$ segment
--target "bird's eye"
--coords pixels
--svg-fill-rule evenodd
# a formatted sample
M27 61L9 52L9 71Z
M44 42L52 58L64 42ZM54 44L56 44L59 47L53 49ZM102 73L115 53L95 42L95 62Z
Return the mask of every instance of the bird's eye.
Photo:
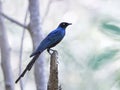
M62 24L65 25L65 23Z

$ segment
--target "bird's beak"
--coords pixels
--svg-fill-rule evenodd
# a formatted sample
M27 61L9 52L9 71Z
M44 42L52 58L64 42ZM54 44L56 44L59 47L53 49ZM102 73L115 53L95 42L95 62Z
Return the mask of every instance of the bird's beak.
M70 25L72 25L72 23L67 24Z

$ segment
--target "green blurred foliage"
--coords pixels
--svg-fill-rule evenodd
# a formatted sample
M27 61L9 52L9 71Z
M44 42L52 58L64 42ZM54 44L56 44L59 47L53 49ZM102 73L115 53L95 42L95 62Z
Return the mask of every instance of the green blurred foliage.
M91 69L96 70L100 68L102 68L103 65L107 64L112 61L113 63L113 59L115 62L115 57L117 54L118 52L119 54L119 50L117 49L110 49L112 50L108 49L106 50L105 50L99 53L96 53L95 57L89 60L89 61L88 65Z

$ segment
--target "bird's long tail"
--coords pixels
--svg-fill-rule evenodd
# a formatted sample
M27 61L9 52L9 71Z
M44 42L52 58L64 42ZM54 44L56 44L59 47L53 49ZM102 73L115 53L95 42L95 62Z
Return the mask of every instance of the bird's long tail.
M33 58L26 67L22 74L21 74L15 82L16 84L23 76L24 78L25 73L28 71L30 71L33 65L39 56L40 54L37 55L33 57Z

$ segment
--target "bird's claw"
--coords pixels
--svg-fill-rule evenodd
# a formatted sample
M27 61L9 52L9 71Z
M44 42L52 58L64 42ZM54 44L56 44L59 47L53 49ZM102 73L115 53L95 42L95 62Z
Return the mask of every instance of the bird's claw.
M58 52L55 50L51 49L47 49L47 52L51 55L54 51ZM52 52L51 53L51 51L52 51Z
M55 52L58 54L57 50L49 49L47 49L47 52L51 55L52 55L54 51ZM59 64L59 61L57 59L57 64ZM52 51L53 52L51 52L51 51Z

